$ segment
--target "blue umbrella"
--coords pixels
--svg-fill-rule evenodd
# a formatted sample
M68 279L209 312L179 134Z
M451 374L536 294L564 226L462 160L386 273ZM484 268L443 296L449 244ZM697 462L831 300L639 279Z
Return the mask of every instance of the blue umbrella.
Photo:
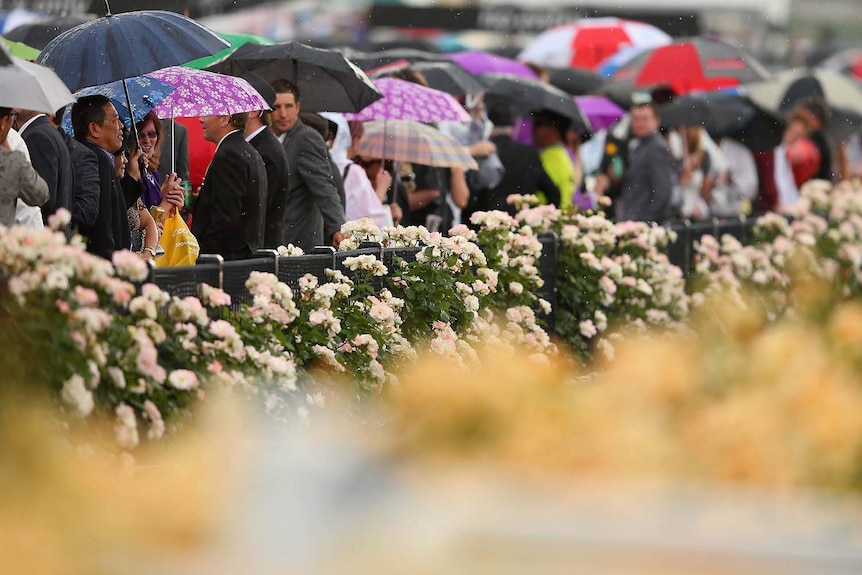
M71 90L106 84L118 80L140 76L159 69L182 64L214 53L229 47L228 43L211 31L193 20L176 13L164 11L137 11L114 15L110 14L68 30L50 42L44 49L37 60L39 64L52 68Z
M158 80L143 76L126 80L133 111L134 123L139 122L176 88ZM125 126L131 130L131 118L122 81L116 81L109 84L87 88L75 93L75 98L99 94L110 98ZM70 135L74 135L71 121L71 105L66 108L61 125L64 131Z

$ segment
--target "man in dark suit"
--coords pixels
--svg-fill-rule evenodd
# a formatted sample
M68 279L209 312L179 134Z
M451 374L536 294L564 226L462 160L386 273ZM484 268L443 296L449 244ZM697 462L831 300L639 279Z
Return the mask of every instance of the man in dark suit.
M117 176L114 164L114 153L123 147L122 123L116 110L108 98L100 95L81 97L73 106L71 114L74 133L77 140L96 155L98 163L99 185L99 205L97 217L91 226L82 226L79 232L88 239L87 250L110 260L114 251L131 248L131 240L126 206L133 205L141 193L140 174L137 159L139 151L130 158L126 175L120 180Z
M285 212L291 175L285 149L269 128L270 120L270 111L258 110L249 113L249 119L245 129L245 138L260 155L264 163L267 178L267 189L263 247L274 250L283 244ZM275 93L270 85L258 75L250 73L243 76L261 95L272 109L275 105Z
M15 109L17 115L16 128L26 143L30 154L32 165L48 185L50 196L48 202L41 206L43 223L47 224L48 218L61 207L71 211L73 195L72 166L68 151L61 136L44 113L29 110Z
M631 110L631 133L633 137L630 143L627 164L622 180L621 190L617 203L616 213L618 221L634 220L661 223L670 216L674 168L672 157L666 143L658 131L660 123L657 109L653 102L634 105Z
M276 94L276 103L272 117L274 134L282 140L292 172L296 176L291 178L285 217L284 244L293 244L307 251L318 245L329 244L337 247L344 237L340 230L346 219L333 179L328 152L323 139L319 133L302 123L299 116L301 106L299 89L288 80L278 80L272 84Z
M99 176L98 159L95 153L66 133L59 125L66 108L63 106L54 115L54 125L61 137L69 153L72 169L72 184L71 228L76 231L94 224L98 215L100 194L99 193Z
M245 139L243 133L250 114L237 114L200 117L200 121L206 140L217 144L215 155L208 169L193 209L191 230L199 242L201 253L221 255L225 260L248 259L263 243L263 239L267 186L265 166L259 154Z

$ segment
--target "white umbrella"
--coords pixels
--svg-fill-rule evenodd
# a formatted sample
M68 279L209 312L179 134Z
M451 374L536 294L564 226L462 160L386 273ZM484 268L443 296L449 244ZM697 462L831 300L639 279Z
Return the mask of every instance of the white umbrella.
M42 112L52 113L75 100L73 95L59 77L50 69L21 59L10 55L6 52L4 47L0 47L0 63L4 63L7 57L12 64L0 65L0 107L15 108L20 108Z
M855 81L837 72L820 68L800 68L777 73L772 79L764 81L745 85L745 91L754 101L766 108L774 110L782 110L787 107L782 105L788 90L794 82L807 78L813 78L811 85L819 84L827 104L833 107L842 108L862 114L862 90Z

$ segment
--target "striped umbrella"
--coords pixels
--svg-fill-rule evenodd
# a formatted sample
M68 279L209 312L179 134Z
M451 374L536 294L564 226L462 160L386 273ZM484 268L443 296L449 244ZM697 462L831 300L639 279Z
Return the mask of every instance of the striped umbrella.
M369 121L364 124L364 132L358 150L359 156L408 162L437 167L458 167L466 169L477 169L478 165L469 152L467 148L451 137L430 126L415 121L401 120L383 121Z

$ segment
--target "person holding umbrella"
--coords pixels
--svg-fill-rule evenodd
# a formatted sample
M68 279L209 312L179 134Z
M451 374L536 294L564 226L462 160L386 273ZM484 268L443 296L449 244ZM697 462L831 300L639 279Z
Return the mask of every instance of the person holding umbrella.
M133 205L141 195L140 172L138 164L139 150L129 159L129 169L123 178L119 179L115 171L114 154L123 147L123 126L118 113L108 97L99 95L81 97L72 107L72 122L75 138L95 153L98 160L100 197L98 214L93 226L83 226L80 231L87 239L87 251L110 260L116 250L131 249L131 237L127 217L128 206Z
M29 206L39 206L45 203L49 198L48 186L27 160L23 153L19 151L12 151L7 136L16 118L16 114L9 108L0 108L0 225L9 226L14 225L16 210L16 200L20 198Z

